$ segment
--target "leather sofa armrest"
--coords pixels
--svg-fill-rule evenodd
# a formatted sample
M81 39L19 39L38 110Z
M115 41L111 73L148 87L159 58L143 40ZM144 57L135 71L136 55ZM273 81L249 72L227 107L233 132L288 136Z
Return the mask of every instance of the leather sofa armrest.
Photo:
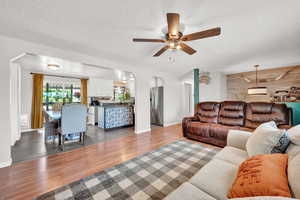
M293 127L290 125L279 125L278 128L281 129L289 129Z
M191 117L187 117L183 118L182 123L183 136L184 134L185 138L187 134L187 129L189 122L194 121L199 121L198 117L193 116Z
M199 121L199 118L195 116L191 116L193 117L187 117L183 118L183 122L188 121Z
M251 132L238 130L231 130L228 132L227 141L227 146L229 146L241 149L242 150L246 150L246 145L247 141L251 134Z

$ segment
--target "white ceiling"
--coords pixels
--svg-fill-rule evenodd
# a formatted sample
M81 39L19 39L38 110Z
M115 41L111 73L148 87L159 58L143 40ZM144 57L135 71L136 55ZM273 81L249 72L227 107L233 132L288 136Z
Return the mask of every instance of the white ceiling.
M53 75L68 76L82 78L99 78L109 80L121 81L128 80L133 77L132 73L114 69L105 68L98 66L94 66L86 64L83 64L62 59L58 58L49 57L49 56L36 55L26 54L16 61L21 64L21 68L27 71L37 73L41 73ZM55 64L60 66L58 70L53 70L48 68L48 64Z
M276 67L300 64L300 0L191 0L187 1L179 0L115 0L107 1L91 0L87 1L83 0L45 0L41 1L35 0L1 0L0 13L0 34L16 37L64 49L69 49L94 56L101 57L139 67L150 67L156 70L168 72L180 76L196 67L206 70L231 72L246 71L252 70L253 64L261 64L262 68ZM151 56L161 48L162 44L142 43L132 43L132 37L159 38L163 35L161 31L166 25L166 12L180 12L181 22L186 25L185 34L219 26L222 30L221 36L189 42L191 46L199 52L191 56L181 52L168 52L156 59ZM170 56L175 58L175 62L168 61Z

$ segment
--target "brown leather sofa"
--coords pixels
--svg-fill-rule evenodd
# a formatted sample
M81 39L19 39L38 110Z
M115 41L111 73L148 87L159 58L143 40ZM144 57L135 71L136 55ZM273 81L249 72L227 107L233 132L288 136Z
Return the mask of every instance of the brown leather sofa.
M240 101L226 101L222 102L205 102L199 103L196 107L194 116L184 118L182 122L183 133L185 137L207 143L222 147L226 146L227 136L229 130L243 130L251 132L262 123L270 121L275 121L279 128L289 128L291 125L292 119L292 111L284 104L280 104L261 102L254 102L248 103Z

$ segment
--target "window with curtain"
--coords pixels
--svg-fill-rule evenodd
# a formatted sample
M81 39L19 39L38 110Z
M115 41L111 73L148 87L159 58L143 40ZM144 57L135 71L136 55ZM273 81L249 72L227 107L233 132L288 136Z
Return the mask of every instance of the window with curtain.
M71 80L66 81L66 79L62 78L61 79L57 78L53 79L52 77L52 79L44 81L43 90L43 105L45 110L52 110L52 106L56 103L65 103L63 104L70 103L80 103L81 90L80 87L80 81L75 81L77 80L69 81Z

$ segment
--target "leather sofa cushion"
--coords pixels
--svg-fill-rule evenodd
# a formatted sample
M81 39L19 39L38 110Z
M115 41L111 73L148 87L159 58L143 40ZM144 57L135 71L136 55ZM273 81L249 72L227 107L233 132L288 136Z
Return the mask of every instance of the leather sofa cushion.
M252 108L252 113L255 114L271 114L272 112L272 107L270 103L266 102L259 102L255 103L251 103L252 105L251 110Z
M277 125L280 125L289 124L289 110L285 104L266 103L264 102L252 102L247 104L246 113L246 119L245 126L249 128L255 129L256 128L261 124L265 122L271 121L275 121Z
M240 127L240 129L239 130L251 132L253 132L255 129L244 127Z
M208 123L194 122L190 122L188 126L188 132L195 135L200 135L202 137L209 137L209 132L210 124Z
M226 126L219 124L211 124L209 132L209 136L217 139L223 140L227 140L228 131L231 129L240 129L237 127L232 127Z
M222 103L221 102L221 106L219 114L219 118L218 122L221 124L231 126L244 126L245 108L246 104L245 102L237 101L226 101Z
M214 144L220 146L224 146L226 145L227 137L229 130L246 130L251 131L254 129L251 129L243 127L235 126L227 126L219 124L211 123L207 123L192 121L190 121L187 125L187 130L189 137L196 139L200 137L203 139L208 138L211 140L221 141L225 141L221 144ZM211 143L211 141L207 141L201 140L205 142Z
M200 122L213 123L217 123L218 121L218 117L220 104L217 102L205 102L197 104L195 115L196 116L197 116Z

